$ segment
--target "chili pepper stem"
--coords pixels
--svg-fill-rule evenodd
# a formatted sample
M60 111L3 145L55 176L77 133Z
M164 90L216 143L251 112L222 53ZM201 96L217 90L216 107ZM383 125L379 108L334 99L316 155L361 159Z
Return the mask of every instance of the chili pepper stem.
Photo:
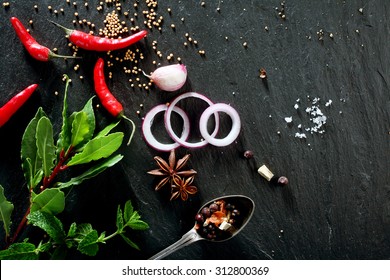
M56 26L64 30L67 36L68 34L68 36L74 31L61 25L53 21L49 20L47 20Z
M132 126L132 131L130 135L129 139L127 143L127 146L129 146L135 133L136 127L134 122L129 118L124 115L121 116L121 117L130 122Z
M49 53L49 57L52 58L61 58L68 59L66 58L73 59L81 59L82 57L71 56L59 55L51 51Z

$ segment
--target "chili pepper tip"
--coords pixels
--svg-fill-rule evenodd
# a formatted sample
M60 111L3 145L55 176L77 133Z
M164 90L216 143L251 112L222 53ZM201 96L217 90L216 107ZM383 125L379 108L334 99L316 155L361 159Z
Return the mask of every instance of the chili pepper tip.
M70 29L65 27L64 26L57 23L53 21L49 20L47 20L56 26L64 30L67 35L69 35L74 31Z

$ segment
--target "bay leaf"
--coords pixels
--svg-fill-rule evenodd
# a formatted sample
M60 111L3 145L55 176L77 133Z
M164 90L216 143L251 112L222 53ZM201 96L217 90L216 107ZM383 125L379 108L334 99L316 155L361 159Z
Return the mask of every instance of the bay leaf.
M28 188L34 188L38 184L40 180L39 179L37 183L37 174L41 173L40 171L42 167L42 160L37 152L37 148L36 143L37 143L36 136L36 131L38 122L42 117L46 116L42 108L39 108L36 113L34 117L29 123L26 128L22 137L21 149L22 171L23 169L25 180L26 178Z
M46 189L40 193L35 195L32 197L31 212L40 211L48 213L55 215L60 213L64 210L65 206L65 196L63 192L57 188L49 188L51 189Z
M10 231L11 219L11 215L13 211L14 207L12 203L8 201L7 200L4 194L4 189L0 184L0 221L4 222L3 223L3 226L7 237L8 236L9 236Z
M71 146L76 147L86 141L87 138L86 138L89 133L90 135L90 129L88 121L88 117L86 113L82 111L76 113L73 120L72 125L71 134L72 132L71 141Z
M83 150L79 153L73 156L67 164L69 166L88 163L94 161L104 158L106 158L113 154L121 145L123 140L123 136L124 136L122 132L116 132L103 137L95 138L88 142L85 146Z
M41 117L37 124L36 135L36 141L37 153L42 160L42 169L45 176L47 177L50 175L51 171L54 166L55 154L56 148L54 145L53 133L53 129L52 125L50 121L47 117Z

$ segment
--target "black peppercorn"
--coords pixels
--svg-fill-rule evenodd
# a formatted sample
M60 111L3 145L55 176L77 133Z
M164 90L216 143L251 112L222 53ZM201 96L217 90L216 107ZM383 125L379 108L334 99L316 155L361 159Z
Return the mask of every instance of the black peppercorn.
M278 178L277 183L280 185L284 186L288 184L288 182L289 182L287 177L283 176L282 176Z
M249 159L253 158L254 154L253 151L248 150L244 152L244 157L248 159Z

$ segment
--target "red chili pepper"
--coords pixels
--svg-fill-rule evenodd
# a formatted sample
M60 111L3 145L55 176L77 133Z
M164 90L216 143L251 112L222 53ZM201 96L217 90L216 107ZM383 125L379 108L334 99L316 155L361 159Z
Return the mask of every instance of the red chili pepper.
M124 115L124 110L122 105L113 95L110 91L105 81L104 68L104 60L101 58L99 58L96 63L94 69L94 85L96 93L105 109L113 116L117 118L120 117L125 119L131 123L132 127L132 131L128 141L127 145L129 145L134 135L135 131L135 125L133 121Z
M54 53L48 48L39 44L30 34L26 29L19 19L13 16L10 20L16 33L20 40L31 56L37 60L42 61L47 61L51 58L55 57L60 58L76 58L71 56L66 56L58 55Z
M115 39L108 38L91 35L91 34L76 30L72 30L58 24L59 23L51 22L65 31L69 39L72 43L80 48L87 50L94 51L104 52L105 51L111 51L120 49L125 48L137 42L142 39L146 36L148 32L144 30L138 32L125 38Z
M102 104L114 117L120 117L123 113L123 107L119 101L114 97L108 88L105 81L104 68L104 60L101 58L99 58L96 63L94 69L94 84L95 90Z
M33 84L28 87L16 95L10 100L2 107L0 109L0 127L2 127L12 116L29 98L38 86L37 84Z

